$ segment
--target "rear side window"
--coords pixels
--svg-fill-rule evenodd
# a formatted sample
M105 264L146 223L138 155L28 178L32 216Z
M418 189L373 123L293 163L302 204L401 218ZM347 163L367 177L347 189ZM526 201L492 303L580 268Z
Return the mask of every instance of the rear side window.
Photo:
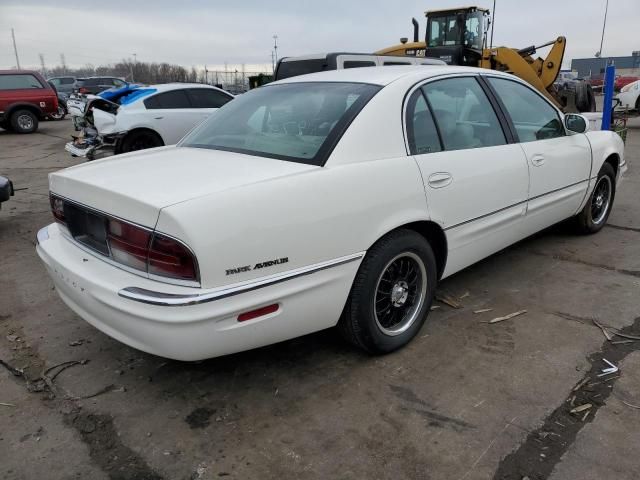
M419 155L428 153L437 152L442 150L437 130L423 93L421 89L417 89L412 95L409 100L407 107L407 134L411 155Z
M216 90L205 88L195 88L193 89L189 89L188 92L191 102L192 108L218 108L230 101L232 97L222 92Z
M506 144L506 139L500 123L492 106L476 79L471 77L461 77L436 81L427 84L422 88L431 107L444 145L444 150L455 150L486 147Z
M488 77L487 79L494 89L504 105L514 125L520 142L528 142L560 137L565 135L564 127L556 110L545 100L530 89L520 84L510 80Z
M60 80L60 84L66 85L71 84L73 84L75 80L72 78L63 78Z
M37 78L30 74L9 74L5 75L0 75L0 90L32 89L41 89L44 87Z
M167 92L161 93L145 100L144 103L147 109L168 109L191 108L191 106L185 90L174 90Z
M367 61L349 60L345 60L343 64L343 68L345 69L352 68L367 67L376 66L376 63L372 61Z

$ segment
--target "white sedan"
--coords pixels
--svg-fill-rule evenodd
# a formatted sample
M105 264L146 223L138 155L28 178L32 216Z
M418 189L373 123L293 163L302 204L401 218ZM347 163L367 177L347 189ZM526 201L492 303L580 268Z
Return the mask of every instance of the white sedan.
M256 89L230 102L176 145L68 168L50 175L51 205L56 222L39 231L37 251L64 302L86 321L118 340L143 351L175 359L197 360L259 347L337 325L351 342L373 353L388 353L406 344L419 332L428 314L438 281L548 226L572 217L579 232L592 233L602 229L612 208L616 186L626 168L621 138L610 131L585 132L589 125L581 115L563 115L537 91L509 74L464 67L364 67L295 77Z
M172 83L147 86L127 85L123 88L105 91L95 95L71 99L67 102L69 110L75 124L83 123L82 133L64 148L73 155L90 159L101 153L124 153L137 150L175 144L195 126L203 121L220 107L234 98L231 94L212 86L201 84Z
M628 84L622 87L620 91L615 98L620 101L619 108L634 110L634 109L640 112L640 80L633 82Z

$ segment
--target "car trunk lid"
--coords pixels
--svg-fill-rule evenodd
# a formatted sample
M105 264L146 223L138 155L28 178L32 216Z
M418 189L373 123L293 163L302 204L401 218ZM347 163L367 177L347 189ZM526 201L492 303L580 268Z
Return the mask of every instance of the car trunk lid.
M51 192L92 208L151 228L155 226L160 210L168 206L205 195L319 168L304 164L217 150L169 146L121 155L83 164L50 174L49 179Z

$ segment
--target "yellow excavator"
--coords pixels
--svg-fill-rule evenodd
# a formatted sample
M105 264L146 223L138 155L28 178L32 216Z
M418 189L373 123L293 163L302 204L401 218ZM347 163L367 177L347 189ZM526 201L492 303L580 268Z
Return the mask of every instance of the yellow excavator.
M409 43L408 38L401 38L399 44L374 52L378 55L384 55L438 58L451 65L473 66L512 73L529 83L565 112L574 112L595 111L595 98L590 85L583 81L575 81L571 86L565 86L558 90L554 85L560 71L566 46L566 39L562 36L545 44L518 49L506 47L496 47L492 45L493 29L490 42L488 40L489 27L492 21L489 10L476 6L426 11L427 26L425 41L419 40L419 25L415 18L412 19L413 27L413 41ZM551 47L545 58L534 58L537 50L546 47Z

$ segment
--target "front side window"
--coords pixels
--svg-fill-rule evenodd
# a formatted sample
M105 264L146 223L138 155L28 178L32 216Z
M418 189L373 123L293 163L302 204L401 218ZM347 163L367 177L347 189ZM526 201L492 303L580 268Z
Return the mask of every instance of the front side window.
M113 81L112 82L115 87L121 87L125 85L125 82L119 79L115 78L111 80Z
M407 105L407 134L411 155L419 155L428 153L441 151L441 146L437 130L434 123L433 118L427 104L422 90L418 88L411 96Z
M352 83L317 82L313 83L295 83L266 86L253 90L238 97L224 106L220 110L183 139L179 146L231 151L316 165L322 165L333 147L344 131L366 103L381 88L375 85Z
M502 101L514 125L520 142L528 142L565 136L564 128L556 110L545 100L529 88L514 81L492 77L487 78Z
M507 142L500 123L492 106L478 82L474 77L461 77L436 81L426 84L423 89L431 107L440 132L443 144L445 150L455 150L503 145Z
M0 75L0 90L32 89L40 89L44 87L35 76L28 74L8 74L4 75Z
M192 108L219 108L234 98L222 92L216 90L205 88L195 88L187 90L191 100Z
M144 103L147 109L170 109L191 108L191 105L186 93L184 90L174 90L158 94L145 100Z

